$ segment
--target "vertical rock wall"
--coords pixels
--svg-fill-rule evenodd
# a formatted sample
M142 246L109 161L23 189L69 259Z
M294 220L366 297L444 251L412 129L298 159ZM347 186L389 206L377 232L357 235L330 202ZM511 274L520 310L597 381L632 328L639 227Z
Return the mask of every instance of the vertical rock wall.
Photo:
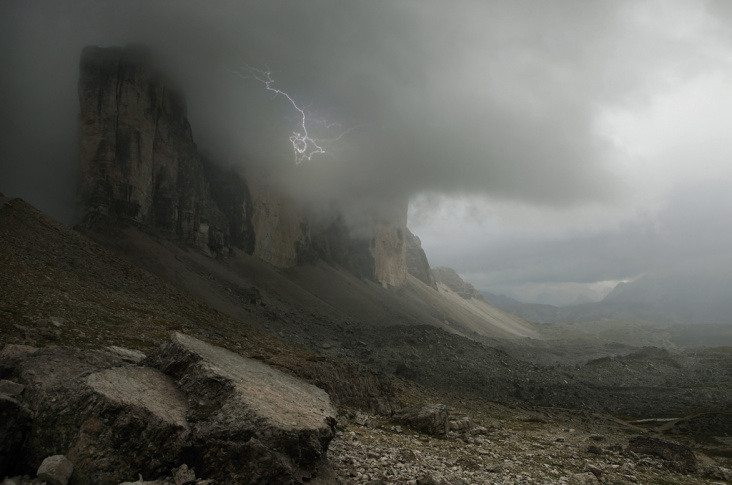
M341 265L359 276L375 280L386 287L400 287L407 280L407 202L402 199L372 201L359 209L368 216L350 226L339 216L332 218L332 223L312 234L312 215L299 203L260 180L245 182L232 171L227 172L201 157L194 142L183 96L154 68L149 50L138 45L121 48L85 47L81 57L79 91L81 118L81 174L80 197L89 225L97 218L128 221L162 229L213 256L226 255L234 246L278 268L289 268L319 256Z
M187 118L185 100L153 69L150 51L137 45L123 48L88 47L83 50L80 68L79 94L81 113L81 174L80 198L89 216L103 216L154 226L172 232L210 255L222 254L229 246L229 222L211 198L209 184L194 142Z
M381 210L377 215L373 228L373 238L371 242L371 250L375 263L374 273L376 280L384 286L399 287L406 283L407 277L406 241L407 225L407 202L407 200L391 203L387 208Z
M310 226L302 208L297 205L292 199L281 194L269 187L251 184L253 204L252 226L256 235L254 255L267 262L279 268L287 268L295 266L305 259L310 250L311 244Z

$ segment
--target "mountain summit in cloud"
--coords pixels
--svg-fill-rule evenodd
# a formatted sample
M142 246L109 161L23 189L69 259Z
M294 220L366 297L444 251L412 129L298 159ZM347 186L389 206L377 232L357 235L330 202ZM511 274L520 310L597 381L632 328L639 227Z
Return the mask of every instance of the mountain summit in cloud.
M335 199L348 230L360 227L383 205L408 204L410 223L434 265L453 267L480 289L535 300L536 294L559 295L546 301L558 305L675 264L688 269L699 254L713 254L718 261L728 259L732 233L716 222L729 217L732 145L725 131L732 122L730 9L724 3L671 0L667 2L485 1L270 1L152 2L139 0L1 2L0 6L0 113L0 191L23 198L67 223L79 222L75 212L78 166L76 85L78 54L85 45L118 46L133 42L150 46L157 63L186 95L188 116L199 153L246 179L268 177L265 188L323 208ZM249 68L270 72L274 85L290 96L309 118L308 133L325 151L296 166L291 137L301 130L302 117L289 101L246 74Z

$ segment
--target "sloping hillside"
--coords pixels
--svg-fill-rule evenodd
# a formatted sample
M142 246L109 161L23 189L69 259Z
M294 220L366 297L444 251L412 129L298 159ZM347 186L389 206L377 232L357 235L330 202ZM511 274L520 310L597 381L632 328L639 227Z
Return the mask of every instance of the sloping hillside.
M214 259L148 232L128 227L124 229L109 228L105 231L86 232L88 236L109 247L172 284L190 293L218 310L256 326L279 333L300 344L318 348L329 340L342 340L344 330L351 326L431 325L459 335L500 338L541 337L527 323L481 302L461 299L446 289L437 291L411 276L401 289L386 289L374 281L359 278L348 271L321 261L281 271L239 251L225 259Z

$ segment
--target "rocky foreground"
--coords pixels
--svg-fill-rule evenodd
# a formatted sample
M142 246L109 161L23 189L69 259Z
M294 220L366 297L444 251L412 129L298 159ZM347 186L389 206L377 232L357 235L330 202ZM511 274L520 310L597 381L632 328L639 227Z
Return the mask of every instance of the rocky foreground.
M286 314L271 294L255 292L239 305L250 318L237 320L166 284L19 201L5 200L0 210L0 344L4 346L0 377L0 476L11 476L4 484L65 483L39 469L47 458L65 457L73 467L68 483L249 483L545 483L720 483L729 478L732 423L727 404L732 374L729 349L712 349L679 355L655 349L633 350L613 346L587 352L566 365L564 349L517 346L501 349L422 326L366 327L315 312ZM181 364L172 365L166 348L194 340L232 361L241 358L248 366L266 365L284 375L280 389L253 409L284 411L294 388L313 390L312 401L325 404L313 410L301 410L305 427L296 429L287 419L268 418L267 412L227 420L227 403L247 402L236 396L242 387L224 382L247 377L225 365L216 373L187 351L176 352ZM648 430L597 413L618 408L657 410L660 402L669 410L695 403L694 415ZM638 435L683 443L681 449L661 443L634 449L630 441ZM402 414L413 407L436 409L426 426ZM260 314L266 317L261 329L252 328ZM289 387L292 378L309 383ZM181 249L174 260L191 256ZM255 448L249 436L266 445ZM540 407L542 395L552 407ZM721 396L717 402L699 396Z
M479 400L467 401L420 388L405 381L399 386L403 396L416 403L379 417L345 406L338 417L325 391L264 364L177 332L170 341L148 355L114 346L104 350L6 345L0 354L0 436L0 461L8 477L2 484L200 484L300 483L329 484L473 484L718 483L732 480L732 472L688 446L655 436L649 431L609 417L588 412L506 406ZM697 425L729 426L723 415Z
M298 483L315 474L335 433L336 413L324 391L262 363L179 333L144 360L135 352L114 348L103 351L86 351L56 347L40 349L10 345L3 349L0 362L6 390L0 397L4 418L0 424L3 441L0 447L0 456L8 474L22 474L37 469L46 457L64 455L73 465L72 483L81 485L114 484L137 477L158 477L185 463L195 466L199 473L223 483Z

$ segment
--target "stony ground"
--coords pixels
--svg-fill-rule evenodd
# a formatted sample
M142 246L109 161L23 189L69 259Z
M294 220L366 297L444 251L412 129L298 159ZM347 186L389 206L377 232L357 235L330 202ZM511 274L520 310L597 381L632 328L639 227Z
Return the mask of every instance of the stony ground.
M518 484L567 483L633 483L666 484L726 483L720 478L684 475L668 469L659 459L624 454L629 437L649 432L599 413L598 406L581 406L583 396L590 405L606 393L599 385L578 396L566 391L579 392L599 377L608 379L605 390L625 381L633 384L635 395L609 405L658 402L678 397L724 411L732 375L732 353L729 348L680 354L668 354L657 349L632 351L625 348L606 358L564 366L545 357L536 363L524 358L532 349L497 349L428 328L382 328L370 333L355 328L334 330L327 322L307 323L307 328L274 329L280 336L244 324L197 301L52 220L34 215L22 202L13 202L14 211L0 209L0 344L69 345L90 349L114 345L148 352L178 330L295 373L307 373L310 366L338 365L339 359L354 359L377 370L398 374L392 379L402 403L442 402L459 414L466 414L486 431L440 438L413 431L383 417L364 419L362 410L342 409L341 428L328 452L339 483L495 483ZM559 408L564 401L576 410L548 409L536 405L540 388L556 393ZM716 441L719 453L712 457L719 466L732 467L732 443ZM694 436L678 435L669 438L687 443L704 459L708 444ZM563 377L569 388L550 387L545 379ZM500 391L504 404L497 404L490 393ZM293 333L295 344L285 341ZM456 397L448 389L460 390Z
M709 465L715 461L697 451L700 473L685 474L672 470L669 463L658 457L627 453L629 438L636 436L653 436L667 439L655 431L634 426L609 416L590 412L505 405L479 400L466 400L461 397L438 395L432 391L406 384L405 394L417 399L439 399L450 404L452 419L470 417L476 427L464 432L450 432L445 438L419 432L383 417L371 417L357 411L345 411L339 432L329 448L329 457L338 477L338 484L433 484L452 485L483 484L702 484L725 483L732 478L732 472Z
M648 457L631 457L622 452L627 443L615 434L609 436L593 433L590 427L566 428L564 423L540 424L524 423L523 429L516 429L520 421L501 422L483 434L451 435L445 438L429 437L404 428L377 421L370 426L347 425L331 444L329 455L338 476L338 483L347 484L496 484L541 484L650 483L681 484L710 483L709 479L674 473L664 468L664 460Z

